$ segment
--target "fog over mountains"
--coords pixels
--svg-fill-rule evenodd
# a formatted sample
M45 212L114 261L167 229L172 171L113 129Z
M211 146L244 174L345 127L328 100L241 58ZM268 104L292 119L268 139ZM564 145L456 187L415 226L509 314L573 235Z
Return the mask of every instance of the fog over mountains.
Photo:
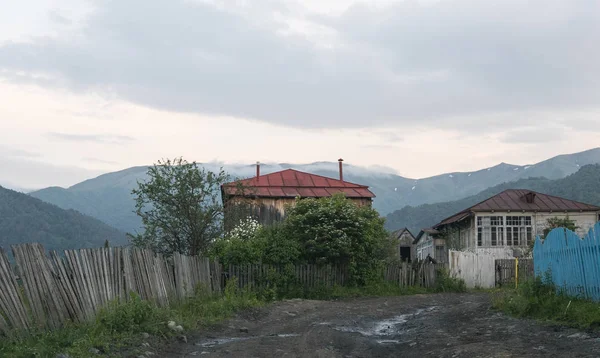
M577 171L583 165L600 163L600 148L573 154L561 155L536 164L518 166L504 163L472 172L453 172L422 179L406 178L393 173L390 169L378 167L364 168L351 165L344 161L344 179L348 181L368 185L377 196L373 205L383 216L407 206L413 206L458 200L478 193L488 188L504 183L531 177L543 177L549 180L563 178ZM30 195L65 209L73 209L101 220L114 227L126 232L133 232L140 228L140 220L133 212L134 204L131 193L137 182L146 178L147 167L141 166L105 174L67 188L51 187L30 193ZM318 162L309 164L261 164L261 173L265 174L284 169L290 168L335 178L339 176L337 162ZM224 169L234 177L243 178L255 175L255 165L224 165ZM216 163L207 163L203 166L210 170L218 170L220 165Z

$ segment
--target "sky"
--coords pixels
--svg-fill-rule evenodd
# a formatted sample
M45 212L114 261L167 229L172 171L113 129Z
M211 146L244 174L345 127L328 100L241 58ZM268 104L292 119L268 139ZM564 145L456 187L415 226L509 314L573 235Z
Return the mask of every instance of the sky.
M0 184L23 188L71 185L99 174L180 156L190 161L234 163L305 163L343 159L351 165L386 167L405 177L420 178L447 172L477 170L504 162L521 165L600 146L600 2L593 0L486 1L482 0L373 0L366 2L351 0L41 0L0 1L0 49Z

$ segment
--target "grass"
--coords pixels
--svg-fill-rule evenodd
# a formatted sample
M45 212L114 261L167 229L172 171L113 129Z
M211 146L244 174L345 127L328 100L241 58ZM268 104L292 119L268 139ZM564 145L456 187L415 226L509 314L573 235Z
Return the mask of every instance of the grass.
M570 297L556 289L554 285L548 283L548 279L538 278L520 284L518 289L505 289L499 290L493 294L493 306L497 309L514 316L521 318L532 318L553 323L585 330L598 330L600 326L600 304L580 298Z
M267 302L283 298L299 298L329 300L363 297L414 295L438 292L467 292L464 282L448 276L447 272L441 272L437 279L435 287L430 289L418 287L400 287L394 283L384 282L377 282L357 287L319 287L309 290L295 287L284 293L276 288L259 292L249 292L237 290L235 279L229 281L223 295L214 295L200 289L196 292L195 296L168 308L160 308L134 294L124 303L113 302L99 312L95 320L89 324L68 325L58 330L41 332L22 337L0 339L0 357L49 357L53 358L60 354L65 354L72 358L94 356L89 352L96 349L104 356L114 357L135 356L149 349L138 348L144 340L141 334L146 333L152 336L150 343L155 346L157 342L166 342L176 335L168 326L168 321L173 321L182 326L186 332L210 326L226 319L239 311L260 306Z
M72 358L94 356L89 352L96 349L105 356L113 357L134 356L150 349L138 348L144 340L141 334L146 333L152 335L150 344L155 345L158 340L166 341L177 334L166 325L172 320L178 325L182 325L185 331L197 329L217 323L229 317L238 311L261 305L261 301L252 294L235 290L233 285L229 285L224 295L220 296L205 293L200 289L195 296L169 308L159 308L150 302L142 300L136 295L132 295L130 300L124 303L113 303L98 313L95 320L89 324L69 325L57 330L41 332L28 336L0 339L0 357L50 357L54 358L57 354L65 354Z
M383 274L377 275L372 275L373 279L367 280L367 284L361 285L339 286L340 285L329 286L324 284L308 289L294 281L293 274L289 277L285 274L273 275L270 279L270 283L256 292L259 297L266 302L283 299L299 298L321 300L332 300L348 298L361 297L398 296L420 294L450 292L468 292L464 281L450 276L448 270L441 270L437 273L435 286L430 288L417 287L413 286L405 287L401 287L397 284L382 279Z

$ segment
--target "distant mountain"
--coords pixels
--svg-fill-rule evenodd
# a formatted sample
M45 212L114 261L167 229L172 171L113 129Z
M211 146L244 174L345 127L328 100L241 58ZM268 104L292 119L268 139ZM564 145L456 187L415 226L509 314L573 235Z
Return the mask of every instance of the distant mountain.
M460 200L433 204L427 204L415 207L408 206L387 215L386 226L389 231L407 227L416 235L420 229L429 227L452 215L476 204L507 189L527 189L582 202L600 206L600 164L582 166L578 172L561 179L551 180L544 178L529 178L510 183L505 183L485 190L475 195Z
M344 180L369 185L376 196L374 206L381 214L385 215L408 205L413 206L424 204L457 200L477 193L496 185L529 177L545 177L549 179L562 178L577 171L583 165L600 163L600 148L579 153L563 155L532 165L520 166L503 163L493 167L471 172L445 174L423 179L410 179L395 174L384 168L365 168L344 164ZM133 232L140 229L140 219L133 213L134 205L131 193L137 182L145 180L147 167L134 167L120 171L110 173L82 182L67 189L54 187L32 192L30 195L66 209L74 209L99 219L112 226L127 232ZM319 162L310 164L298 165L285 163L273 165L261 164L261 173L265 174L284 169L290 168L335 178L339 175L337 162ZM225 170L235 177L245 178L255 174L255 165L225 165ZM208 162L205 167L210 170L218 170L218 165Z
M118 246L127 244L127 239L124 233L94 218L82 214L73 210L65 210L22 193L0 187L0 246L9 250L10 245L27 242L38 242L44 245L45 249L56 250L73 249L91 247L101 247L107 239L111 245Z

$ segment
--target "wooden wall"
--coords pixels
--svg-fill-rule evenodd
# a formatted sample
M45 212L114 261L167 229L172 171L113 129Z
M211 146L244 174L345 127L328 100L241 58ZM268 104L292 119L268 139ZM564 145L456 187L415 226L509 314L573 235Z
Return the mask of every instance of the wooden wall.
M252 199L240 197L232 197L225 202L225 230L229 232L242 219L251 216L258 220L261 225L271 225L284 219L285 215L285 209L287 205L295 205L295 198L260 198ZM372 206L372 199L358 198L360 199L348 198L353 202L359 206Z

